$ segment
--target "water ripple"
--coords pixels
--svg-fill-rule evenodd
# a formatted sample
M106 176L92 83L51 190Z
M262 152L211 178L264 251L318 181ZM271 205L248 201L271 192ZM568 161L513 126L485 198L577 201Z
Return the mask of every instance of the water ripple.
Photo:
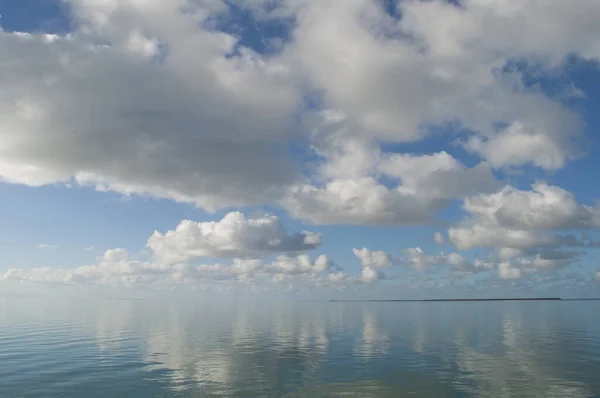
M463 396L484 397L591 397L600 394L600 321L588 315L597 312L599 303L541 303L470 305L467 313L461 303L425 306L417 304L323 304L318 307L299 304L263 305L159 305L142 302L68 302L46 303L13 300L0 305L0 397L55 397L337 397Z

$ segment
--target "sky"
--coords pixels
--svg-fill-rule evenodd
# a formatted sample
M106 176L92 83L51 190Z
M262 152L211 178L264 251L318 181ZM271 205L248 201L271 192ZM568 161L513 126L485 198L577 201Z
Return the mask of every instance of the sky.
M579 0L577 7L560 0L176 0L8 0L0 1L0 218L0 289L11 294L34 290L105 289L113 291L199 291L211 294L259 293L352 298L412 298L522 296L600 297L600 268L597 261L600 220L599 188L595 182L600 159L596 154L596 132L600 125L600 28L594 17L600 13L599 0Z

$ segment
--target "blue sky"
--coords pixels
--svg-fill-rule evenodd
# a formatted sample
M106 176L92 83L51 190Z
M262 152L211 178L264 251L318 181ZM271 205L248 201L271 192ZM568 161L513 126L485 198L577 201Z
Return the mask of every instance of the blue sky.
M533 1L493 3L474 0L394 3L357 0L344 8L342 1L280 0L138 2L26 0L0 3L2 70L9 87L0 99L1 122L0 171L0 271L6 283L132 285L214 285L214 281L264 287L276 282L277 290L316 285L325 292L382 296L478 295L489 286L497 286L501 295L533 291L589 295L599 294L597 244L600 221L599 193L594 174L600 162L595 150L600 98L600 42L586 19L600 4L585 0L586 14L555 3L540 5ZM234 224L208 225L237 210L244 215ZM261 262L241 271L233 266L237 260ZM173 231L184 220L193 220L195 230ZM496 28L509 24L519 27L509 34ZM123 248L127 254L112 257L105 252ZM194 267L210 264L221 266L209 272ZM511 34L520 34L529 39L516 43ZM153 245L148 240L155 230L160 234ZM353 249L368 248L362 259ZM327 267L319 267L319 256L326 258ZM559 237L570 234L575 238L567 243ZM555 30L543 30L551 19ZM433 237L441 232L443 243Z

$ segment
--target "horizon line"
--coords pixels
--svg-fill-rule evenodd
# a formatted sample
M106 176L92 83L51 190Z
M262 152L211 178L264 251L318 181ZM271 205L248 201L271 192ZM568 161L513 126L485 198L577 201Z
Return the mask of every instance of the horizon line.
M550 297L527 297L525 298L455 298L433 299L330 299L329 302L426 302L463 301L600 301L600 298L572 298Z

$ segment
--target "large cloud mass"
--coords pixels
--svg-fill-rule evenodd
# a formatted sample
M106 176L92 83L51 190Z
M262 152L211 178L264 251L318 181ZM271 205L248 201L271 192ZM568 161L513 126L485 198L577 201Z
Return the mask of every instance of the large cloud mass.
M293 179L294 167L286 158L289 118L300 98L289 81L289 68L246 49L234 57L229 57L237 39L224 33L200 28L210 15L209 9L179 0L171 2L153 1L143 2L127 0L120 2L72 1L73 11L80 24L79 30L65 37L0 32L0 55L11 62L2 63L0 73L3 89L0 95L0 177L9 182L37 185L71 181L125 193L145 193L192 203L210 209L225 206L262 202L281 184Z
M343 127L350 132L336 140L339 144L357 136L369 145L379 142L417 141L430 134L426 126L456 124L474 134L463 144L494 167L530 164L547 169L561 168L567 160L581 155L579 117L541 91L525 88L520 70L503 69L512 59L527 59L553 69L570 54L594 59L600 55L599 30L589 17L600 12L598 1L584 0L576 8L555 0L542 4L534 1L463 1L460 7L444 1L407 1L397 3L400 19L386 13L378 2L366 0L336 1L289 0L274 2L247 0L233 3L249 11L259 21L279 21L290 29L287 42L277 37L264 38L265 42L280 40L279 51L265 55L244 44L244 37L221 31L219 21L230 19L228 3L221 1L104 1L68 0L75 30L67 36L0 32L0 56L11 61L2 63L0 176L5 181L35 185L72 181L126 194L147 194L190 202L207 209L283 200L293 215L320 223L341 222L376 224L427 222L451 197L489 188L487 166L469 170L443 153L414 159L409 155L385 155L379 164L361 163L353 166L359 175L323 177L309 183L301 180L301 164L293 153L303 129L293 124L307 94L321 92L324 107L344 114ZM402 185L389 187L377 181L381 173L402 179ZM422 174L412 172L415 161L426 165ZM429 192L441 182L444 192ZM326 162L335 163L334 155L327 153ZM466 188L460 182L480 181ZM543 28L552 20L553 30ZM498 130L499 121L509 127Z
M148 239L148 246L154 253L158 260L167 263L186 262L194 258L205 257L254 257L277 252L290 252L310 250L318 247L321 243L321 235L305 231L291 235L286 232L279 219L272 215L266 215L254 218L246 218L241 212L230 212L219 221L213 222L196 222L188 220L182 221L176 228L163 234L157 231Z
M73 271L45 269L8 271L6 279L68 281L102 274L117 278L163 274L184 278L208 275L244 281L258 276L282 281L300 276L331 284L372 284L388 277L381 270L399 264L430 273L441 265L463 274L495 270L500 279L515 280L534 272L561 269L583 258L585 249L600 246L584 234L600 226L600 207L579 203L573 194L551 183L536 182L530 189L501 183L508 175L534 171L546 176L587 154L582 116L566 100L586 94L561 75L572 60L600 61L600 0L579 0L576 6L564 0L412 0L383 2L370 0L121 0L67 0L72 31L65 35L0 31L0 181L35 186L62 183L131 195L145 195L189 203L202 209L231 211L219 222L182 221L174 230L152 235L147 242L153 258L147 262L134 260L121 251L108 252L99 263ZM321 245L321 235L310 232L288 233L276 216L247 217L229 208L267 204L311 224L422 225L442 222L440 214L459 201L464 218L448 222L448 241L459 250L485 250L484 257L469 259L467 254L428 254L418 247L406 250L404 259L368 249L353 250L362 266L354 277L341 272L327 256L312 260L305 252ZM200 258L231 258L231 265L191 265ZM436 232L435 243L444 244L444 236ZM544 79L552 81L552 89L545 89ZM263 259L267 255L280 255L274 261Z
M564 236L552 235L551 231L596 228L600 225L600 210L596 207L577 204L573 195L559 187L549 185L545 183L535 183L530 191L522 191L509 186L494 194L482 194L464 199L463 209L472 217L460 225L451 227L448 232L450 241L459 249L467 249L475 247L498 247L516 249L525 249L537 246L555 246L565 245L586 246L584 242Z

